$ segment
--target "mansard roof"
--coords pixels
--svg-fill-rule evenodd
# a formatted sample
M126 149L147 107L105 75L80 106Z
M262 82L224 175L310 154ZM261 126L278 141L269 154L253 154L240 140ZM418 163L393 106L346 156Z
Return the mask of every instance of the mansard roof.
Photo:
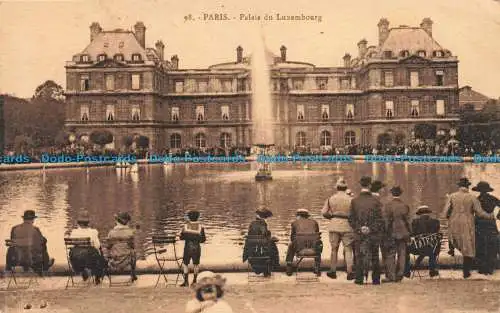
M391 51L395 55L400 55L402 51L408 51L410 55L412 54L416 54L420 51L425 51L427 56L432 56L434 51L442 51L444 50L441 45L422 28L415 27L399 26L401 27L391 28L387 38L383 43L379 50L381 54L385 51Z

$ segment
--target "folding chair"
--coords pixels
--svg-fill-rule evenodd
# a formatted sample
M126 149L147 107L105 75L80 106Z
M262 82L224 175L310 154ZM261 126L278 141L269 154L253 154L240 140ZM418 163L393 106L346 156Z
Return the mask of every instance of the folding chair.
M131 275L132 267L132 263L136 262L136 258L134 248L134 238L115 238L111 239L109 238L105 240L105 245L108 249L107 257L108 265L106 269L105 268L105 273L108 278L109 282L109 287L122 286L128 286L132 285L133 281ZM129 249L130 251L129 255L121 256L121 259L115 259L111 254L109 248L114 245L121 245L125 248ZM128 278L124 280L120 279L117 281L112 279L113 276L117 276L127 271L129 269Z
M30 266L31 264L31 252L28 247L17 246L15 242L10 239L6 239L5 242L7 249L11 248L18 249L26 249L26 253L25 257L30 259L30 264L24 265L30 269L26 270L20 266L17 265L13 267L8 271L6 269L6 273L8 273L9 278L6 289L8 290L23 289L27 289L33 286L38 285L38 275L34 272ZM20 271L16 270L18 267L23 269ZM19 255L19 251L15 251Z
M296 281L319 281L319 277L314 272L314 277L299 277L300 265L304 259L313 259L313 270L317 270L315 260L319 256L316 250L318 242L319 242L321 233L298 233L295 238L296 252L295 254L297 261L295 265L296 271Z
M161 277L165 282L165 286L172 285L177 285L178 281L182 274L182 256L178 256L176 246L177 240L175 235L168 235L164 234L162 235L156 235L152 236L153 247L155 258L159 267L159 272L155 286L156 288L160 283ZM167 262L173 262L175 265L176 278L175 283L169 285L168 276L166 265Z
M248 255L247 264L248 279L248 283L253 282L258 282L267 281L268 277L272 277L272 264L270 244L270 239L265 236L257 235L249 235L246 239L247 251ZM262 267L264 273L268 272L270 276L262 275L255 273L252 264L264 264L263 266L259 266L259 268Z
M428 234L418 235L410 238L409 252L413 257L413 265L411 268L411 278L418 276L420 279L424 277L421 272L420 264L423 259L431 253L436 254L436 270L439 263L439 254L441 250L442 241L443 235L442 233L437 233L433 234Z
M91 240L89 236L84 238L64 238L67 259L68 265L68 274L69 274L67 282L65 289L69 287L71 281L71 287L90 286L94 280L93 276L91 279L79 283L74 281L74 276L78 274L74 269L71 263L70 256L70 252L72 248L91 248Z

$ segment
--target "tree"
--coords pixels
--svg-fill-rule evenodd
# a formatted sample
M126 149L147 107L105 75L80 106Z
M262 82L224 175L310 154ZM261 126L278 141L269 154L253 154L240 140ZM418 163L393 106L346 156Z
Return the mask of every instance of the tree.
M51 80L47 80L42 84L37 87L33 96L33 99L41 99L39 98L47 99L51 99L59 101L64 101L64 89L59 85L53 81Z
M122 144L127 148L128 148L133 144L134 140L134 138L133 137L129 135L130 136L125 136L122 141Z
M149 138L145 136L139 136L136 140L136 144L138 148L147 149L149 146Z
M113 137L112 133L106 130L97 130L99 131L95 131L90 134L90 139L93 143L98 145L103 146L107 144L112 143L114 138Z
M415 138L427 140L428 139L433 139L436 137L437 129L436 125L428 124L423 123L425 124L419 124L415 125Z

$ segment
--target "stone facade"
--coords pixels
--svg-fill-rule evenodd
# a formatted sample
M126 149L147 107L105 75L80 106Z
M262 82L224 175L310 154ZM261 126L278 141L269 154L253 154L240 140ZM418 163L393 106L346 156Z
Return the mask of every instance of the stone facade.
M314 149L357 144L377 144L380 134L402 143L412 139L414 126L420 123L434 124L441 130L450 130L458 121L458 60L451 52L441 47L432 36L432 21L426 17L419 27L402 26L391 28L385 18L379 22L379 44L371 47L364 38L358 44L358 55L354 58L347 54L343 57L343 67L317 67L310 63L287 61L286 47L281 46L279 57L266 50L266 55L270 71L273 120L276 146L291 149L297 146L308 146ZM154 49L145 47L146 27L138 21L134 32L121 30L103 31L96 22L91 25L91 44L67 64L67 98L68 104L66 126L79 137L86 140L93 131L103 129L110 131L116 140L109 147L120 149L125 136L147 136L151 149L198 147L248 146L252 144L252 118L251 57L243 57L243 47L236 48L236 61L211 66L206 69L179 69L179 58L175 55L168 61L164 59L164 44L158 40Z

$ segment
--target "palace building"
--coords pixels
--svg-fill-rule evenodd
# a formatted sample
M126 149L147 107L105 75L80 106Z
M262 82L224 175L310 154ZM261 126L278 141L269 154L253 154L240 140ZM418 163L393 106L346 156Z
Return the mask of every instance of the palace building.
M267 50L267 57L270 68L272 108L274 122L275 144L285 149L297 147L309 147L316 150L355 144L405 143L417 136L414 129L419 124L428 124L438 133L448 132L459 121L458 58L432 38L432 20L425 17L419 27L401 26L389 28L389 20L382 18L378 24L378 43L371 45L364 39L358 42L356 55L344 54L342 67L318 67L313 64L287 60L287 47L281 46L277 56ZM252 122L251 57L244 55L243 47L237 46L234 61L211 66L205 69L183 69L176 54L168 60L164 54L164 43L157 41L154 48L146 48L146 26L141 22L137 22L133 31L118 29L104 32L98 23L90 25L90 44L66 64L67 82L66 98L68 103L66 127L83 141L88 141L91 133L100 130L110 131L114 139L109 148L122 149L127 137L146 136L151 150L165 149L246 146L252 145Z

